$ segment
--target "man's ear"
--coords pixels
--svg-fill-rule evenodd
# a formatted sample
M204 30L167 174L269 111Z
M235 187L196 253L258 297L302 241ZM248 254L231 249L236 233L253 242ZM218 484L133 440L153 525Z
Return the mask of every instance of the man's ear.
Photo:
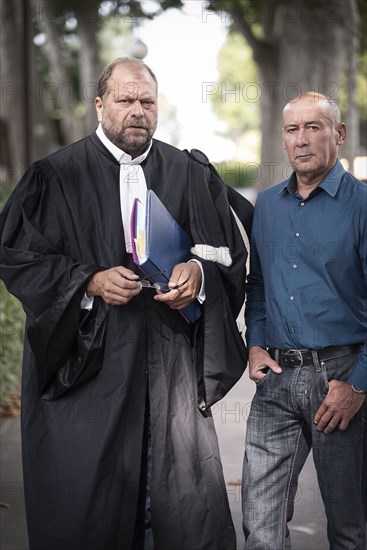
M103 109L103 102L102 100L98 95L95 100L95 106L97 114L98 121L100 122L102 121Z
M341 145L345 142L347 134L347 129L345 123L341 123L337 126L336 130L338 135L337 140L337 145Z

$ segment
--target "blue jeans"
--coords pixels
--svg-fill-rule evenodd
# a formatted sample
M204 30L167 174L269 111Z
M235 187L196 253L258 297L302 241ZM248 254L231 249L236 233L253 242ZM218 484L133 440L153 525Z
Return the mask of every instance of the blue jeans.
M314 352L314 364L307 367L283 367L283 373L279 375L269 370L263 380L258 384L248 420L243 475L243 523L246 540L245 550L287 550L291 548L288 522L292 519L298 478L309 452L313 447L313 456L321 494L325 508L328 527L328 537L331 550L366 550L366 513L367 501L366 478L367 461L366 398L363 406L350 422L346 431L335 430L329 434L317 431L313 419L328 390L328 379L346 380L358 356L353 355L319 363L317 356Z

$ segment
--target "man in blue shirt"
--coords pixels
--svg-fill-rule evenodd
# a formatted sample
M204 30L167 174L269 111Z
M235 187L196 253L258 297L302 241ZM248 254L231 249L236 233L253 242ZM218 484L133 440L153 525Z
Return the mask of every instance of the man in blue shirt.
M366 483L367 449L366 439L367 337L367 186L345 171L337 158L339 146L346 140L346 126L341 121L338 106L324 95L309 92L289 102L283 111L283 142L294 171L289 179L260 193L257 200L251 242L251 261L246 316L250 377L257 385L248 423L243 481L243 507L246 550L278 550L290 548L288 524L292 517L298 478L311 447L328 522L328 536L331 550L366 550Z

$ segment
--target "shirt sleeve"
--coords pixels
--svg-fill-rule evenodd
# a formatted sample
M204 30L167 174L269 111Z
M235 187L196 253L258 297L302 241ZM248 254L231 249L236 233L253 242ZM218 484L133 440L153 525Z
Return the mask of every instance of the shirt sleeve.
M257 204L255 208L253 226L250 245L250 270L247 282L247 293L245 313L246 329L246 339L248 348L255 346L266 347L265 337L266 315L265 300L264 283L260 260L258 252L258 240L259 208Z
M206 299L205 288L205 279L203 267L201 262L195 259L192 259L188 261L190 262L194 262L198 264L200 268L202 276L202 281L200 289L198 294L197 297L196 297L200 304L204 303L205 299Z
M348 380L349 383L354 385L357 388L362 389L367 391L367 341L365 340L363 349L353 370ZM366 290L367 292L367 219L365 215L361 217L361 224L359 232L360 238L360 244L359 248L361 261L363 269Z
M85 293L81 301L80 308L82 309L91 310L93 306L94 298L92 297L88 297Z
M349 383L354 385L357 388L367 391L367 354L366 343L364 349L361 354L357 363L348 379Z

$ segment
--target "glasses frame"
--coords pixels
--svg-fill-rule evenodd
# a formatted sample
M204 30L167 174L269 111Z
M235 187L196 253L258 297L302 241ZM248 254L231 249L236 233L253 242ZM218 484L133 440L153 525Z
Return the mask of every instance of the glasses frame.
M169 283L157 282L153 282L149 280L152 276L161 275L167 272L167 270L161 270L150 275L139 279L138 282L140 282L143 288L149 288L162 291L167 292L178 289L185 285L188 282L189 278L180 283L179 283L172 287L167 284Z

